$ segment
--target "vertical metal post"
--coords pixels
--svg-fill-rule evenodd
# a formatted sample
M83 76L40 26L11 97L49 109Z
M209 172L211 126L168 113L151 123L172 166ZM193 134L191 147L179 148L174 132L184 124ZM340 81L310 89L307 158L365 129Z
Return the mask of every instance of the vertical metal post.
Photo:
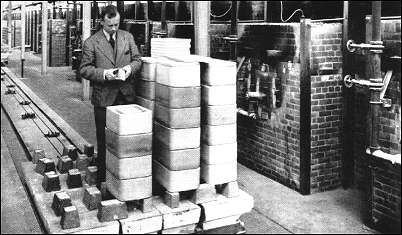
M124 1L117 1L117 9L120 15L120 29L123 25L123 23L125 18L124 5Z
M10 51L12 47L11 40L12 42L12 30L11 32L12 28L12 1L9 1L8 12L7 28L8 28L7 34L8 38L8 45Z
M237 38L237 27L238 19L237 21L238 15L238 1L231 1L232 6L231 13L231 22L230 33L231 37L236 38ZM231 41L230 44L230 57L232 61L236 61L237 59L237 49L236 47L237 41Z
M141 1L135 1L134 8L134 20L137 20L138 18L139 12Z
M145 40L144 38L145 49L146 53L142 52L145 54L142 56L151 56L150 50L151 51L150 45L151 37L151 23L149 17L149 10L150 4L149 6L149 1L147 1L145 7L145 11L144 18L146 22L145 27L145 34L144 32ZM137 5L137 2L136 3Z
M175 16L174 20L175 18L175 21L178 21L179 19L179 11L180 1L175 1L174 4L174 8Z
M309 19L302 18L300 22L300 105L300 174L300 193L304 195L310 194L311 156L311 81L310 62L311 40L311 20Z
M343 104L344 106L343 133L343 138L342 169L342 186L346 189L350 187L353 182L354 168L353 140L352 134L353 117L352 108L353 94L353 90L344 88L342 89L344 100ZM349 2L344 0L343 5L343 40L342 44L343 60L343 77L351 73L350 60L350 54L346 47L346 43L349 38Z
M42 62L41 67L41 74L44 75L47 73L48 50L48 39L47 41L48 33L48 2L46 1L42 1L42 18L41 25L42 30L41 37L42 40L41 41Z
M26 41L25 43L25 38L26 28L25 30L26 24L26 12L25 1L22 1L21 4L21 77L24 77L24 70L25 52L25 47Z
M210 20L210 1L195 1L194 4L194 12L195 16L194 21L194 28L195 50L195 54L201 55L204 56L209 56L210 52L209 40L210 41L208 32Z
M91 2L85 1L84 3L83 1L83 6L82 11L83 15L82 19L83 23L82 28L82 39L83 43L87 38L89 38L91 34ZM82 100L89 100L90 86L90 81L86 79L82 79Z
M162 1L161 12L161 28L162 32L166 33L167 36L167 30L166 13L166 1Z
M373 84L369 87L370 91L370 115L371 119L370 142L370 150L373 151L380 148L379 147L378 139L379 135L379 113L382 103L380 99L380 94L383 86L381 74L381 56L382 50L370 50L367 57L368 59L367 63L368 68L368 72L367 76ZM369 44L382 44L381 37L381 1L372 1L372 38Z

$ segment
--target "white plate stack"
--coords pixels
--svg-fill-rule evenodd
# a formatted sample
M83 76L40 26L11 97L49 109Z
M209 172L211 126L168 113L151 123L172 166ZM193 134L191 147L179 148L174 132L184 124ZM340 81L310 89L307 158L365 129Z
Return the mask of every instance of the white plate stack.
M155 102L154 143L153 166L154 176L158 183L162 185L168 192L178 192L197 189L199 185L200 171L200 105L201 101L200 74L200 68L198 63L177 62L166 58L158 58L157 71L155 90Z
M119 201L128 201L148 198L152 196L152 114L151 110L145 108L135 104L129 105L108 106L106 112L106 126L105 130L106 144L106 182L107 188Z
M151 38L151 56L153 57L168 56L185 56L190 55L191 41L191 39L177 38Z
M236 83L236 64L233 62L215 59L208 57L193 56L199 59L201 66L201 92L202 96L201 121L201 134L202 138L201 151L201 177L206 183L215 185L237 181L237 132Z
M136 103L141 106L154 111L155 88L156 70L157 62L157 58L147 57L141 57L143 63L141 71L141 76L136 81Z

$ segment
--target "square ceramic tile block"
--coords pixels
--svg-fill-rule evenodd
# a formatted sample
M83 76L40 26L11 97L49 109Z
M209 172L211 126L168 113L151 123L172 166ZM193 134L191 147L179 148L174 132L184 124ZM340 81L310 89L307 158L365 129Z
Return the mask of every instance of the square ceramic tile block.
M141 106L134 104L129 105L125 105L111 106L107 107L106 112L106 127L115 133L119 135L128 135L137 134L148 133L152 132L152 111Z
M200 127L201 111L201 107L175 109L166 107L156 102L155 105L155 119L164 124L168 127L173 128L191 128Z
M154 110L154 103L156 103L152 100L147 99L140 96L136 96L136 103L139 105L152 111Z
M233 143L218 145L212 145L202 144L201 147L201 160L207 164L218 164L236 162L237 160L237 142Z
M178 87L189 87L200 86L200 67L199 63L193 62L181 62L175 61L165 58L158 60L156 81L160 84L163 84L167 86Z
M116 178L121 179L142 178L140 177L152 176L152 155L144 156L140 157L126 158L119 158L112 154L108 151L106 151L106 167Z
M136 94L138 95L145 98L150 100L154 100L155 98L155 82L153 81L149 81L141 79L138 79L136 83L136 88L135 86Z
M147 198L152 196L152 176L146 176L148 177L129 179L121 180L116 178L113 174L106 170L106 182L107 188L114 197L115 197L120 201L128 201L142 199Z
M235 124L231 124L227 125L220 125L216 126L208 125L202 125L202 132L201 130L202 138L202 142L207 144L210 145L217 145L233 143L237 141L237 125Z
M154 153L153 154L153 159L158 161L170 170L183 170L199 168L200 166L200 148L189 149L175 150L171 150L164 144L159 141L155 141Z
M148 57L142 57L142 63L143 61L141 72L141 77L145 80L151 81L155 81L156 79L156 72L157 60L156 58Z
M201 86L202 92L201 90L202 98L202 104L205 105L225 105L236 104L236 85L231 85L213 86L203 85Z
M177 192L190 190L198 188L200 180L200 168L185 170L176 171L172 171L167 168L157 161L153 161L153 175L158 182L167 190L171 192Z
M231 61L221 60L209 57L197 55L189 55L185 56L183 55L179 57L177 56L168 56L170 59L181 62L196 62L200 63L201 69L201 83L207 85L235 85L237 77L237 70L236 63Z
M234 62L210 58L207 60L201 61L201 80L202 84L209 85L236 85L237 73L236 63Z
M212 165L201 162L201 177L206 183L215 185L235 181L237 180L237 160L236 162L220 164L214 164Z
M118 135L112 131L108 128L105 128L105 137L107 149L118 158L123 158L143 156L152 154L152 133L139 134L129 135Z
M156 83L155 88L155 100L161 104L167 107L172 108L183 108L200 107L201 103L201 87L172 87Z
M218 194L217 199L209 202L201 203L202 212L204 216L200 222L204 222L211 221L232 216L246 213L251 211L254 206L254 200L252 196L241 190L239 190L239 196L230 198Z
M237 119L237 108L235 104L231 105L216 105L212 106L210 105L206 105L202 106L201 117L201 122L204 126L204 124L209 125L223 125L236 123Z
M193 148L200 148L200 134L201 128L195 128L175 129L169 128L164 125L159 123L155 121L154 124L154 138L168 146L169 150L175 150Z

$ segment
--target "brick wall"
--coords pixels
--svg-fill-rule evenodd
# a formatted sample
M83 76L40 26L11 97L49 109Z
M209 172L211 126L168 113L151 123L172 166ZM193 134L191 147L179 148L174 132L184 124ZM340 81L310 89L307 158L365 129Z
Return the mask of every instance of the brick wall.
M400 228L401 220L401 164L394 165L389 162L382 159L375 159L373 163L375 166L372 170L372 183L371 206L371 214L375 228L376 228L385 233L401 233L401 226Z
M300 144L299 140L300 124L300 63L291 63L297 60L298 54L299 40L295 40L300 32L298 24L269 25L265 24L240 24L238 30L240 39L239 48L239 55L246 54L245 46L253 49L253 55L262 62L265 60L265 50L272 49L283 50L284 54L279 60L285 62L280 64L277 68L282 68L291 57L289 66L284 73L281 69L278 69L278 75L283 83L283 98L281 107L273 109L268 120L253 120L240 115L238 117L238 158L239 162L285 185L298 190L300 187ZM216 46L211 40L212 47L211 50L217 51ZM214 42L223 43L218 40ZM238 101L243 97L238 97Z
M310 58L311 76L311 173L310 177L311 187L311 192L323 191L335 188L339 186L341 182L341 168L342 144L341 140L343 124L342 115L343 102L342 95L342 53L341 49L342 33L342 24L338 23L313 23L311 29L311 54Z
M272 111L270 120L253 120L243 116L238 115L238 158L239 162L285 185L298 190L300 187L300 143L299 139L300 123L300 68L299 64L293 64L293 68L285 74L284 95L283 106Z

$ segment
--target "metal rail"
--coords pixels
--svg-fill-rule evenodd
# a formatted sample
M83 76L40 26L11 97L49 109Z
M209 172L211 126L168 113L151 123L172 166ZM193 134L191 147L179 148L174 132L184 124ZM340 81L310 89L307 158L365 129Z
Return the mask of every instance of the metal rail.
M13 81L7 73L1 75L5 79L1 81L3 86L3 83L8 89L12 88L16 92L8 95L12 96L15 100L27 114L32 113L36 117L31 119L36 126L50 144L61 157L62 153L62 148L61 150L56 146L58 145L64 148L67 145L75 145L63 132L60 128L53 124L51 120L40 110L29 96L19 87L17 83ZM81 152L78 147L77 149L80 153Z

